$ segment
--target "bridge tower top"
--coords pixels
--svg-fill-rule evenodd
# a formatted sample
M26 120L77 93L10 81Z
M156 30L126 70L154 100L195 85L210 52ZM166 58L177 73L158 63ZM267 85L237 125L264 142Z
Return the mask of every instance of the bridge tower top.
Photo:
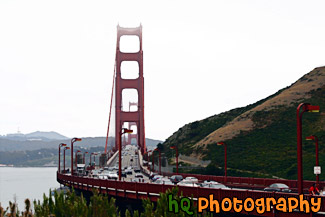
M115 101L115 116L116 120L115 127L115 136L116 140L115 147L117 150L120 140L122 127L125 122L132 122L136 123L137 129L137 141L142 153L146 150L145 137L144 110L144 88L143 65L142 36L142 26L134 28L125 28L118 25L117 28L116 62L115 93L116 94ZM139 51L132 53L125 53L120 50L121 37L125 35L133 35L138 36L139 40ZM137 105L138 107L137 111L122 111L122 104L123 101L122 96L122 91L125 89L133 89L137 90L137 102L133 102L129 104L129 110L132 105ZM128 73L121 71L121 63L124 61L137 61L139 68L139 76L134 79L125 79L121 77L122 73Z

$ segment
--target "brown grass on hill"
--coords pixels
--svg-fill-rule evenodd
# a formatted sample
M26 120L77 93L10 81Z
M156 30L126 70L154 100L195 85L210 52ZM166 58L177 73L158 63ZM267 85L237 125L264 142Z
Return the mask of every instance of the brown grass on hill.
M202 145L205 149L207 144L215 143L219 141L224 141L232 138L236 136L242 131L249 131L253 129L254 125L252 118L253 114L257 111L269 111L273 109L277 106L288 106L292 104L292 103L296 103L303 98L310 98L308 92L319 88L325 86L325 67L319 67L305 75L287 89L282 92L278 95L270 99L250 110L244 113L237 117L227 124L211 133L203 139L194 145L194 149ZM195 156L198 157L203 157L201 156Z

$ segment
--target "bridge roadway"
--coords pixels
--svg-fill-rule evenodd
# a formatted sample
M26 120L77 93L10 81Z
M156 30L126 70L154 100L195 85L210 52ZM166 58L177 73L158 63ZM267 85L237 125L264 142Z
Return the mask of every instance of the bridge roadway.
M130 182L133 176L121 181L110 180L94 178L73 176L69 174L62 174L57 171L57 181L62 184L83 191L91 192L93 188L98 189L101 193L120 198L126 198L139 200L148 198L152 201L157 201L161 192L165 192L175 186L172 185L161 185L152 183ZM192 197L194 201L199 197L209 198L209 195L214 194L214 199L220 202L225 198L236 198L243 201L247 198L251 198L254 200L261 198L268 198L272 197L276 199L294 197L299 200L299 195L295 193L271 192L267 192L255 189L261 189L270 184L279 182L287 184L292 188L296 188L296 180L289 180L263 179L252 178L228 177L226 185L230 187L237 187L230 189L215 189L199 187L178 186L179 192L183 192L183 196ZM287 212L281 212L274 209L261 215L257 213L255 208L251 213L243 211L240 213L248 215L271 216L275 216L279 217L286 216L325 216L325 197L321 197L321 207L319 213L306 213L295 210L291 213ZM224 177L189 174L182 174L183 177L190 176L194 176L201 180L212 180L220 182L223 182ZM134 157L128 154L123 157L122 166L137 166L138 164ZM303 186L306 188L314 182L306 181ZM111 162L110 166L116 165L118 157ZM310 201L311 196L305 194L303 198ZM248 189L238 189L238 187L243 187L244 185ZM320 186L325 186L323 181ZM133 157L133 163L129 160ZM142 171L145 171L141 164ZM164 174L168 176L172 174Z
M132 168L132 174L128 174L126 178L122 177L122 180L125 181L131 181L135 179L135 174L134 168L141 168L140 163L139 157L138 155L138 151L134 146L128 145L127 148L122 151L123 154L124 152L124 155L122 155L122 168ZM118 154L113 157L115 158L108 162L107 166L110 167L118 167ZM140 173L142 174L143 178L140 179L144 182L150 182L150 179L148 178L148 174L143 172L143 169Z

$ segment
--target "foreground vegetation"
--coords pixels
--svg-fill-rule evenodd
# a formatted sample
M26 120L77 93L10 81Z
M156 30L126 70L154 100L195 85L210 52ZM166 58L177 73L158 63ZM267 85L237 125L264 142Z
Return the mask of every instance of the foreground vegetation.
M32 210L30 199L25 200L25 211L19 211L17 206L15 203L9 202L9 206L5 209L0 205L0 217L42 217L46 216L55 217L108 217L113 217L124 216L129 217L132 215L128 209L124 212L115 205L115 199L106 196L98 193L97 191L93 191L93 195L88 204L83 195L79 196L73 191L66 194L58 193L55 191L53 196L51 196L51 191L49 196L43 195L43 201L38 200L33 202L34 206ZM178 188L174 188L161 194L156 204L155 204L148 199L142 201L143 212L135 211L133 214L134 217L177 217L182 217L189 216L181 210L177 215L168 211L168 194L172 193L174 200L180 201L180 196L178 196ZM191 205L194 216L197 216L195 206ZM205 213L200 216L210 216L210 213Z

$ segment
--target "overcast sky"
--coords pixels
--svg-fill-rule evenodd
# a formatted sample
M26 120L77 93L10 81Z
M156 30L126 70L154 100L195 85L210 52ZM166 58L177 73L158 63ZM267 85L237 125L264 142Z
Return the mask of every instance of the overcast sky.
M0 135L17 132L18 127L23 134L35 131L55 131L69 137L104 136L106 135L116 44L116 26L133 27L143 24L144 75L145 79L145 113L146 137L164 140L185 124L238 107L253 103L291 84L314 68L324 65L325 27L325 1L274 0L270 1L263 0L249 1L244 0L212 1L167 0L161 1L101 1L61 0L54 1L38 0L0 0Z

